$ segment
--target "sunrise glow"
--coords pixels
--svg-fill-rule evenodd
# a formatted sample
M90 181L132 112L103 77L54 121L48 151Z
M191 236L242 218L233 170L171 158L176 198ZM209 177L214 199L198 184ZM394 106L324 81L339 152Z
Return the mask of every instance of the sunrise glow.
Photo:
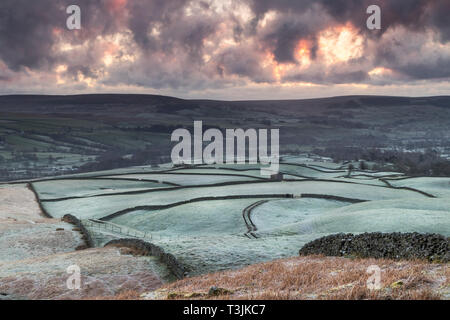
M311 63L311 52L310 47L311 49L311 44L310 42L305 40L300 40L296 49L296 55L295 55L297 60L300 64L302 68L304 68L308 67Z
M368 74L372 77L377 76L381 76L385 75L392 74L392 70L391 70L387 68L381 67L377 67L368 72Z
M365 40L351 24L347 24L344 26L334 27L327 29L319 34L319 53L323 56L325 63L329 65L341 62L346 62L352 59L356 59L362 57L364 50L363 45Z
M60 84L64 81L64 90L71 92L90 90L153 92L160 90L172 95L201 96L204 92L223 98L224 91L233 88L238 92L246 92L245 88L259 89L263 95L267 93L266 86L290 88L292 97L298 94L293 88L304 89L305 83L318 86L313 95L330 94L321 87L326 84L337 93L341 90L350 93L365 93L382 92L388 87L395 94L395 87L407 91L423 81L430 80L427 91L447 92L449 72L445 66L450 60L450 33L430 16L416 17L429 22L422 28L410 28L412 21L402 21L395 25L388 21L403 13L393 8L380 30L368 30L365 17L367 8L359 2L344 2L341 12L333 9L337 2L299 2L292 6L289 2L217 0L157 1L105 0L85 7L81 5L81 30L69 30L65 21L69 16L63 7L53 6L43 13L35 8L27 13L35 22L24 25L21 21L13 28L18 35L0 38L2 45L0 85L5 90L20 91L23 85L18 79L30 79L28 70L38 77L52 80L45 87L62 90ZM413 5L416 13L440 15L443 8L424 1L419 1ZM17 14L17 20L25 16ZM310 95L312 91L302 92Z

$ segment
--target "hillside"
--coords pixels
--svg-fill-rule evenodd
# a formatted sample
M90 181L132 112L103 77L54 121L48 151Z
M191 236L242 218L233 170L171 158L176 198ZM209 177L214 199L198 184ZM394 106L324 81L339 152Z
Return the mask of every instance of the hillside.
M269 101L230 101L186 100L168 97L147 95L82 95L77 96L0 96L0 180L10 180L25 179L84 171L94 171L169 161L171 147L170 134L179 127L192 128L194 120L202 120L205 127L226 128L280 128L281 153L321 151L326 155L335 157L346 154L356 158L359 150L374 148L378 150L394 150L422 152L431 147L443 158L449 157L450 97L413 98L372 96L353 96L303 100Z
M427 299L448 298L448 264L431 264L417 261L353 260L342 258L306 257L293 258L306 243L330 234L375 232L434 233L450 237L449 202L450 178L410 177L398 172L355 169L349 172L349 163L335 162L316 156L301 154L297 156L282 156L280 167L281 176L275 180L260 176L260 165L143 166L38 179L29 183L0 184L0 292L8 297L32 299L187 298L224 298L361 299ZM385 274L382 291L368 291L364 286L367 276L365 267L378 263ZM67 267L75 264L81 268L82 290L75 292L66 288ZM213 285L232 291L230 296L212 296L205 295ZM389 287L395 281L402 281L401 289Z
M450 228L448 191L450 184L450 178L427 178L426 183L419 184L417 178L412 178L398 172L355 169L348 175L348 163L336 163L305 154L297 156L283 156L280 166L281 179L275 180L260 175L260 165L204 165L175 167L170 165L134 167L31 181L31 186L35 190L43 209L48 215L60 219L69 214L79 219L91 235L93 246L102 247L112 240L127 238L141 239L157 246L174 256L190 276L243 267L252 264L295 256L303 245L312 240L335 233L400 232L436 233L448 237Z
M49 219L43 215L33 194L24 184L14 186L0 187L0 300L9 299L71 299L94 298L100 295L105 296L115 295L132 290L141 292L158 288L164 283L173 279L170 275L164 272L164 267L153 257L134 257L118 248L100 248L81 250L86 247L81 234L73 225L63 222L59 219ZM81 270L81 290L69 290L66 283L70 275L67 271L67 267L77 265Z
M227 101L186 100L156 96L96 95L92 96L0 96L0 182L0 294L27 299L116 298L140 298L142 293L160 290L146 298L186 298L185 294L203 298L212 285L232 291L232 298L293 298L297 299L347 298L390 299L447 298L448 264L429 264L417 261L357 260L317 257L294 258L305 244L317 239L339 233L358 235L365 233L410 233L450 235L450 212L449 133L450 110L447 97L411 98L357 96L295 101ZM170 161L170 133L178 127L191 128L194 120L202 120L205 127L230 128L280 128L281 150L279 176L261 176L262 164L173 165ZM387 276L382 291L370 292L363 288L367 276L364 269L371 263L382 264ZM74 293L66 288L67 267L74 264L81 267L83 290ZM391 283L402 280L401 289L389 289ZM252 277L259 278L258 283L244 282ZM315 272L301 275L306 266ZM244 281L241 288L230 277ZM176 277L182 281L170 284Z

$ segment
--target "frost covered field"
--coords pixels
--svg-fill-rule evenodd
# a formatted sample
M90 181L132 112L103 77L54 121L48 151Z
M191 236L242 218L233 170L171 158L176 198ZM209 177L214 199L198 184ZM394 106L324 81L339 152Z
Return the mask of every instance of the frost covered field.
M0 290L2 298L15 299L70 299L93 298L101 296L112 296L127 290L150 290L160 287L163 283L174 279L166 266L154 257L136 257L122 253L119 248L94 248L86 250L78 250L77 247L85 245L81 234L70 224L57 219L51 219L43 216L33 193L25 184L0 185ZM83 271L82 280L85 285L79 290L67 290L66 283L68 275L66 271L68 266L77 264Z
M260 176L258 165L203 165L192 167L138 167L38 181L32 183L41 201L42 206L51 217L60 218L69 213L81 219L95 241L96 246L101 247L110 240L124 238L140 238L157 245L173 255L184 265L191 276L221 270L232 269L256 263L294 256L306 242L332 233L401 232L438 233L450 237L450 178L410 178L396 172L382 172L353 170L349 176L347 164L313 161L306 157L284 157L280 170L283 175L283 180L273 180Z

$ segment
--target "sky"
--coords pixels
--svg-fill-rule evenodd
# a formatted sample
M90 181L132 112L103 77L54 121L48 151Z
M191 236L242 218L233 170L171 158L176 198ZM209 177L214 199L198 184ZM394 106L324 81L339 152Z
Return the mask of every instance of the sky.
M450 91L450 0L147 0L0 0L0 94L149 93L191 98L233 100L262 99L287 99L366 94L416 96L448 95ZM69 30L66 25L68 5L78 5L81 10L81 30ZM371 4L381 7L381 30L368 30L366 22L369 16L366 11Z

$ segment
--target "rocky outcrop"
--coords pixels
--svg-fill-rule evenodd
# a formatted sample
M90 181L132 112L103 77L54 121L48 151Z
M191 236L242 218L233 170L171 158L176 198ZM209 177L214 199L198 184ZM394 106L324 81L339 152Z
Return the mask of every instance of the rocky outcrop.
M417 259L426 260L434 262L449 262L450 258L449 245L449 238L436 234L402 233L365 233L360 235L348 234L336 234L320 238L306 244L302 248L299 252L300 255L305 255L322 254L328 256L354 256L364 258L377 258L400 259L410 260Z
M160 247L148 242L142 240L136 239L116 239L118 240L113 240L104 245L105 247L112 246L121 247L125 247L133 250L134 253L138 255L149 256L153 256L157 257L164 263L165 263L175 276L179 279L181 279L187 276L187 271L185 267L171 254L166 252Z

